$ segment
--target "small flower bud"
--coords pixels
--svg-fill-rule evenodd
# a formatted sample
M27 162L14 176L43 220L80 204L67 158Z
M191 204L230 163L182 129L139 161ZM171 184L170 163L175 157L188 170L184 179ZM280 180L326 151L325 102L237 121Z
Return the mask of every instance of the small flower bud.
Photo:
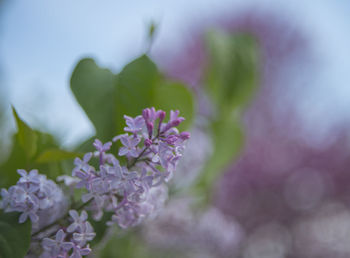
M159 112L159 117L161 123L164 119L166 115L166 112L161 110Z
M148 147L152 145L152 140L150 139L145 139L144 144L147 148Z
M147 108L143 110L142 115L146 122L147 120L148 122L150 115L150 110L151 109Z
M190 138L190 133L188 132L181 132L183 133L179 133L181 134L179 135L182 140L186 140Z
M149 136L150 140L152 138L153 130L154 126L153 123L149 122L146 123L146 124Z

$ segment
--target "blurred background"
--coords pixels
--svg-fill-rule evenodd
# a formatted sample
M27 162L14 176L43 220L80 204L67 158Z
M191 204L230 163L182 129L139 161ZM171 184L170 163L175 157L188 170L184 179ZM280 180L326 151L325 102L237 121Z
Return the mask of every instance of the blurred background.
M212 257L276 258L350 257L350 86L348 81L350 66L349 2L343 1L212 0L170 1L78 1L1 0L0 5L0 123L1 161L6 162L13 144L11 136L16 130L9 105L14 105L23 119L34 128L51 134L60 147L72 150L97 133L96 129L70 90L70 77L79 60L85 57L92 57L99 66L118 74L130 61L146 52L166 77L184 82L193 93L196 105L194 122L191 130L193 139L189 144L186 157L174 179L172 196L163 212L152 221L130 232L114 235L94 255L98 257ZM157 26L154 36L150 39L147 32L152 21Z

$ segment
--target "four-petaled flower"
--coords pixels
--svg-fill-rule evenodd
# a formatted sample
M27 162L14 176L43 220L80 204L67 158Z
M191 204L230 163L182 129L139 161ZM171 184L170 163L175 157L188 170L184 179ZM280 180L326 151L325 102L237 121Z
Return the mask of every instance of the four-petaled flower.
M55 239L45 238L43 240L42 245L45 250L50 252L50 253L54 258L63 252L67 252L68 251L74 246L72 242L65 242L64 240L66 235L62 229L60 229L56 234Z
M77 230L83 230L84 224L88 217L87 212L84 210L82 211L80 217L76 210L70 210L69 213L70 215L73 219L73 223L67 228L67 232L73 232Z
M145 122L142 116L138 116L134 118L130 117L126 115L124 115L124 119L126 120L127 127L124 127L124 131L133 133L134 134L135 134L141 131L143 128L145 124Z
M74 245L73 247L73 251L69 258L81 258L83 256L90 254L91 250L91 249L88 244L86 247L82 247L78 245Z
M17 171L21 176L21 177L18 182L18 183L25 184L30 184L30 183L34 184L38 184L39 182L38 174L38 170L34 169L32 170L28 173L23 169L18 169Z
M87 241L91 241L95 236L96 234L93 230L92 226L91 225L87 220L83 225L83 230L79 233L73 233L73 237L74 241L76 241L80 246L84 246L85 245Z
M88 163L90 160L92 156L92 154L91 152L84 154L83 160L82 160L79 158L75 158L74 163L75 167L76 166L73 171L80 171L78 170L88 171L90 167L90 165Z
M112 144L111 142L106 142L108 143L102 144L102 142L100 140L96 139L95 140L93 144L93 145L97 150L99 152L105 152L109 150Z
M136 148L140 141L140 139L136 137L130 137L126 135L125 135L120 138L120 139L124 147L121 147L118 154L121 156L128 155L126 156L136 157L134 158L138 157L139 154Z

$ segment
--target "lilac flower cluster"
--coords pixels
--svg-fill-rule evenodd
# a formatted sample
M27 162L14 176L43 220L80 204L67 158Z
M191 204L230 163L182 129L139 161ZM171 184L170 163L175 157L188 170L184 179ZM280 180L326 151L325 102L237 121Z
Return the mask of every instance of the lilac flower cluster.
M96 236L91 225L87 220L88 216L86 210L90 210L94 219L99 220L105 210L114 213L106 224L111 225L116 223L124 229L138 224L147 218L154 217L163 206L168 196L168 190L165 184L172 176L178 162L184 150L184 144L191 135L187 132L180 133L176 127L185 119L179 116L179 111L171 111L169 122L164 122L166 114L162 109L157 111L153 108L143 109L142 115L135 117L124 116L127 125L124 129L125 133L112 138L114 142L120 141L121 146L118 151L120 161L112 154L108 152L112 146L112 142L103 143L96 139L93 144L96 149L95 153L87 153L82 159L76 158L74 162L75 166L70 177L65 175L58 178L70 187L70 195L72 195L72 186L79 188L84 188L88 191L81 196L83 203L77 210L83 209L80 216L76 210L69 211L72 222L67 228L65 221L68 217L67 210L68 200L56 183L39 174L37 170L32 170L28 173L24 170L17 170L21 176L16 185L12 186L7 190L1 188L1 207L7 212L15 211L20 212L19 222L23 223L29 217L32 222L32 235L38 240L42 239L42 246L44 250L41 257L79 258L88 254L92 251L87 243ZM98 167L93 166L92 158L98 158ZM48 238L55 233L55 239Z
M62 213L65 201L65 199L62 190L51 180L47 179L45 175L39 174L37 170L32 170L28 173L24 169L19 169L17 173L21 176L16 185L12 186L8 190L4 189L1 189L2 202L1 205L5 212L11 212L13 211L20 212L19 222L22 223L26 221L29 216L33 224L33 228L37 227L39 224L41 225L49 223L57 218Z
M90 205L86 208L93 211L94 219L99 220L105 211L112 211L113 215L108 224L116 223L123 228L137 225L151 214L162 201L166 191L161 191L163 195L158 196L159 200L155 200L154 196L150 197L153 188L161 186L163 182L167 182L171 178L184 149L184 143L190 136L188 132L179 133L176 127L185 119L179 116L179 111L171 111L168 123L163 122L166 115L165 111L148 108L143 110L142 115L135 117L124 116L127 126L123 130L127 133L116 136L113 141L120 141L122 146L119 150L118 155L127 157L123 165L115 156L107 152L111 147L112 143L108 142L104 144L96 139L94 145L97 151L93 153L86 154L82 160L78 158L74 161L76 166L72 174L80 179L77 187L86 189L87 193L82 196L82 201ZM95 168L89 164L93 156L99 158L99 167Z
M40 257L43 258L59 257L62 258L81 258L81 257L89 254L91 250L87 242L91 241L95 236L95 234L91 225L87 220L88 216L86 211L82 211L80 217L76 210L70 210L69 213L73 221L67 228L66 230L62 229L58 230L55 236L55 239L47 238L43 238L42 244L44 251Z

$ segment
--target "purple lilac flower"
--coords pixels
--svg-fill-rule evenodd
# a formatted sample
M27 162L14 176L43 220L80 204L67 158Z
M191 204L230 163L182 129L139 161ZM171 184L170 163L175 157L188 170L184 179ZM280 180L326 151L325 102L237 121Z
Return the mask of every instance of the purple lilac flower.
M39 218L37 214L36 214L39 208L37 202L38 201L33 198L31 199L27 199L25 203L25 205L23 205L21 209L20 209L16 211L21 211L22 213L19 218L19 223L24 223L27 219L27 217L29 217L33 223L37 223L39 220Z
M78 229L82 230L83 226L84 226L83 223L86 222L86 221L88 217L87 212L84 210L82 211L80 217L76 210L70 210L69 213L72 218L73 218L73 222L67 229L67 231L71 233L72 232L76 231Z
M93 169L89 169L88 171L78 170L80 171L73 171L73 176L75 176L82 180L78 182L76 186L77 188L81 188L85 187L88 189L92 188L91 187L91 184L92 180L96 177Z
M137 204L136 203L126 202L125 204L115 211L115 214L113 215L111 219L112 219L109 223L110 226L114 223L118 223L119 226L124 229L130 227L137 225L140 221L139 215L137 212L138 207L136 206Z
M157 111L156 111L154 107L150 108L143 109L142 116L143 117L145 122L148 134L149 139L153 138L152 137L154 125L154 121L158 118L160 117L161 122L163 120L165 116L165 112L161 110Z
M162 132L166 132L167 131L171 128L178 126L179 124L185 120L183 117L179 117L179 112L178 110L174 111L171 110L170 113L170 118L169 122L165 125L164 129L162 129Z
M38 170L31 170L28 174L25 170L21 169L20 169L16 172L21 175L21 177L18 182L20 184L26 185L29 184L32 186L36 186L38 183L39 185Z
M91 225L88 221L85 221L82 225L82 230L81 230L77 233L73 233L73 238L76 243L80 246L84 246L86 243L87 242L92 240L95 236L96 235Z
M71 242L64 242L66 235L62 229L60 229L56 234L55 239L45 238L43 239L42 244L43 248L48 252L50 253L51 257L57 257L58 255L62 255L67 254L68 251L73 247L73 243Z
M118 155L120 156L124 156L124 155L132 157L137 157L139 154L136 147L140 142L140 139L136 137L137 138L124 135L120 138L121 142L124 146L119 149L119 151Z
M10 201L10 197L9 199L10 196L7 190L5 189L1 189L1 193L2 199L1 204L1 208L4 209L7 207Z
M97 150L97 155L98 155L100 160L100 164L103 164L104 162L104 157L105 152L109 150L112 144L112 142L108 142L104 144L100 141L101 140L96 139L93 144L93 145Z
M45 175L39 174L37 170L32 170L28 173L24 170L18 170L18 172L21 176L16 185L10 187L7 192L6 188L1 190L2 199L2 208L7 212L15 211L20 212L19 222L22 223L26 221L28 217L31 218L33 230L38 229L43 226L50 223L50 220L54 220L64 212L64 208L65 199L62 191L52 180L48 180ZM54 215L50 213L54 211Z
M112 144L111 142L106 142L108 143L103 144L100 140L96 139L93 144L93 145L97 150L99 152L105 152L109 150Z
M71 255L70 254L69 258L82 258L80 257L85 256L89 254L90 254L91 250L88 244L86 247L81 247L78 245L74 245L73 247L73 251Z
M165 112L161 110L157 111L156 111L154 107L151 108L147 108L143 110L142 115L144 119L144 120L146 123L148 122L152 123L159 117L160 113Z
M112 142L103 143L96 139L93 144L97 151L93 153L86 153L82 160L77 157L74 162L75 166L72 172L72 177L64 176L58 177L70 186L74 185L78 188L84 188L88 191L82 195L82 201L86 203L92 199L90 203L86 205L86 209L92 211L94 219L98 220L102 216L104 211L112 211L114 214L108 224L117 223L120 227L125 228L137 225L147 218L154 216L163 205L167 196L167 187L162 183L168 181L175 169L178 161L182 155L184 148L184 144L190 136L186 131L181 133L175 128L185 119L179 116L179 111L170 111L170 119L167 123L163 123L166 115L164 111L153 108L143 110L142 115L134 118L125 116L127 127L123 128L126 133L115 137L113 141L120 140L123 145L118 152L119 156L126 156L128 162L123 167L113 154L106 152L111 148ZM23 223L29 217L33 223L33 232L37 232L44 226L56 221L65 214L68 203L61 190L52 180L48 180L45 175L40 175L37 170L26 171L17 170L21 176L16 185L12 186L7 190L1 188L1 207L7 212L15 211L20 212L19 222ZM66 257L75 258L90 254L91 250L88 244L96 235L91 225L87 220L87 213L84 209L80 214L76 211L70 209L69 213L72 219L71 224L65 229L58 230L54 239L44 238L42 244L44 250L41 257ZM89 164L93 157L99 157L99 164L97 168Z
M74 186L79 182L79 178L78 180L77 178L66 175L61 175L63 176L58 176L56 180L59 182L64 182L64 186L65 185L69 187Z
M92 154L91 152L84 154L83 160L79 159L81 158L76 158L74 161L74 163L75 167L73 171L80 171L78 170L88 171L90 169L90 165L88 163L90 160L92 156Z
M124 131L129 132L135 134L136 134L141 131L145 124L145 122L142 116L138 116L134 118L124 115L124 119L126 120L127 127L124 128Z
M126 156L127 163L125 166L121 166L117 158L113 155L107 152L110 146L96 140L94 145L97 150L97 155L100 159L99 166L95 168L91 166L87 162L73 171L73 176L79 177L80 181L76 186L85 188L88 192L82 195L83 202L91 201L87 208L93 212L94 219L98 219L102 217L104 211L112 211L114 214L110 220L109 224L117 223L120 227L125 228L137 225L145 219L152 216L158 206L154 202L157 198L154 197L155 190L163 189L164 185L172 176L176 168L178 161L182 156L184 149L184 145L190 136L188 132L179 132L176 126L180 124L185 118L179 117L179 111L170 111L170 121L164 122L166 115L164 111L153 108L148 108L143 110L142 115L134 118L128 116L124 116L127 125L124 129L125 133L117 136L113 138L113 142L120 140L123 146L119 149L118 156ZM75 234L76 241L85 237L84 233L80 232Z
M73 223L67 228L67 232L71 234L66 234L63 229L58 230L56 234L55 239L45 238L43 239L42 244L44 251L41 256L42 258L51 257L60 257L79 258L89 254L91 250L87 242L91 241L96 235L91 225L87 220L87 215L86 211L82 211L80 217L76 210L70 210L69 213L73 219Z

